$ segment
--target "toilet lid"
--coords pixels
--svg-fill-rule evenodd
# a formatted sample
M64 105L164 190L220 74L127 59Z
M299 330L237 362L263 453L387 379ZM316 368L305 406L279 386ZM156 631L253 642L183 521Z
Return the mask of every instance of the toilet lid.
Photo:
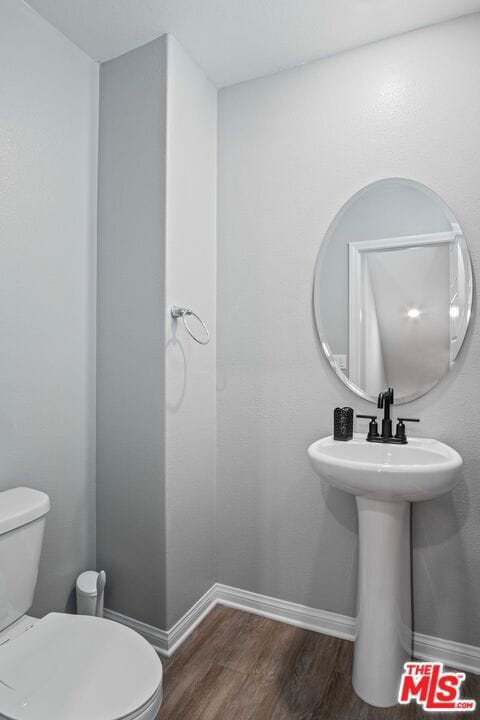
M52 613L39 621L29 630L0 647L0 716L12 720L129 720L153 699L158 692L162 682L162 666L154 649L137 633L117 623L101 618Z

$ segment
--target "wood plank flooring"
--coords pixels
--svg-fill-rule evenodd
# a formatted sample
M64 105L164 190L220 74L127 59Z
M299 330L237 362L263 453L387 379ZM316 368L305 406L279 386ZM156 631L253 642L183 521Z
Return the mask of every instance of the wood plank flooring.
M423 718L427 720L478 720L480 713L425 713L414 704L386 709L373 708L360 700L351 688L352 643L287 625L233 609L217 606L170 659L162 659L164 670L164 701L156 720L417 720ZM476 699L480 707L480 676L469 675L463 687L463 696Z

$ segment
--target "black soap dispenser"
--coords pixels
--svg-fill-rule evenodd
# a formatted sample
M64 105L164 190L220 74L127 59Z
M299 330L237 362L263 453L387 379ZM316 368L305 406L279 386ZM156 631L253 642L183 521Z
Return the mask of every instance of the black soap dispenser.
M353 409L350 407L346 407L342 408L338 407L334 409L334 417L333 440L346 441L353 439Z

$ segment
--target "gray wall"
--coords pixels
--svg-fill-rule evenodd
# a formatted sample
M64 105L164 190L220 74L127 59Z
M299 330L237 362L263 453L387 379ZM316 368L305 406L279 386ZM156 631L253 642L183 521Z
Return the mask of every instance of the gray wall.
M216 278L216 90L173 38L166 36L101 66L100 105L98 300L97 495L98 564L106 569L109 579L106 607L164 629L171 627L215 581L216 361L215 335L208 347L197 345L170 316L169 309L172 304L191 306L215 330Z
M307 462L306 448L313 440L330 433L333 406L350 403L360 412L373 407L349 393L329 368L318 343L312 311L312 287L315 262L320 242L337 211L356 190L381 177L410 177L429 186L443 197L460 222L470 245L475 272L480 263L480 83L480 16L474 16L409 34L272 76L224 89L219 94L218 359L218 551L219 581L322 609L353 615L355 608L357 526L354 499L336 491L317 478ZM418 505L413 513L415 624L419 632L480 645L480 567L478 561L478 512L480 501L480 467L477 436L480 425L479 331L476 319L454 370L435 390L408 406L408 413L423 420L416 433L446 441L462 453L466 462L462 479L453 493L435 501Z
M165 404L164 355L165 229L166 40L162 38L100 66L100 91L98 227L97 511L98 565L106 570L108 578L107 607L150 624L164 628L166 611L165 590L164 415Z
M77 573L95 564L95 464L94 445L95 423L95 265L98 92L98 66L25 5L17 0L2 0L0 15L0 268L0 322L1 338L0 361L0 490L24 484L48 492L53 506L49 514L33 614L66 609Z

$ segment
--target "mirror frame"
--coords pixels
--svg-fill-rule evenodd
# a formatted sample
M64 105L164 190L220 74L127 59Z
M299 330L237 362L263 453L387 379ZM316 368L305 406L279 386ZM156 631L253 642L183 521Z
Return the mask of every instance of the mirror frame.
M397 405L406 403L419 398L434 388L452 369L462 347L469 328L472 314L473 292L473 276L471 259L465 237L456 217L442 198L427 186L415 180L401 177L385 177L370 183L353 194L341 207L328 227L322 240L315 264L312 297L312 308L319 339L323 352L336 375L353 393L365 400L373 403L377 403L377 397L371 395L350 380L338 365L326 339L326 334L321 317L317 317L315 310L315 288L317 280L317 268L324 261L328 245L344 215L352 204L373 187L386 181L405 183L415 186L429 198L442 206L446 216L452 225L452 231L445 233L446 241L452 242L457 240L464 260L466 278L465 305L465 310L462 315L463 324L456 342L455 352L451 354L449 370L429 386L423 389L394 400ZM353 271L350 264L353 251L350 245L349 250L349 278ZM402 238L392 238L397 241L404 240L407 247L412 245L406 236ZM353 332L351 325L351 309L349 304L349 338ZM386 239L366 243L371 247L376 243L384 243ZM356 247L362 243L354 243Z

